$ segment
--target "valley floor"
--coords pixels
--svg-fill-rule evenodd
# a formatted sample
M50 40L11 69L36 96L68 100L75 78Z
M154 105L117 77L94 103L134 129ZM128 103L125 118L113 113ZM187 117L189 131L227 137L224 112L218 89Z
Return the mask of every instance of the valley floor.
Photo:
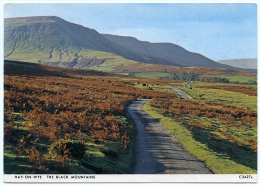
M119 75L92 70L84 70L53 67L36 64L8 61L4 61L4 174L11 174L106 174L127 174L131 172L133 162L136 162L133 173L210 173L207 167L215 173L220 174L257 174L257 85L243 82L238 84L215 82L201 82L195 81L189 88L186 81L163 79L149 79ZM135 142L143 144L134 152ZM141 99L151 99L146 103L139 100ZM147 114L140 110L143 103L143 109ZM186 153L185 148L192 156ZM131 113L132 119L127 112Z

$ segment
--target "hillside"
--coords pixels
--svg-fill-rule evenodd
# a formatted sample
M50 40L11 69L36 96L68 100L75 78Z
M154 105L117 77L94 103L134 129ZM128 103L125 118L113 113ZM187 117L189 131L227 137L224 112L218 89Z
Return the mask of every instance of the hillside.
M126 65L136 65L141 63L170 65L173 66L189 66L200 67L223 68L234 69L228 66L217 63L199 54L192 53L177 45L169 43L152 43L139 41L135 38L107 35L103 35L92 29L68 22L58 17L52 16L39 16L36 17L7 18L4 22L4 58L8 60L26 61L35 63L46 64L50 64L56 66L75 68L92 68L102 70L112 71Z
M221 60L217 62L219 63L232 66L244 69L257 69L257 58L249 58L245 59L237 59Z
M104 62L110 54L114 54L113 58L118 55L128 59L132 59L144 62L149 62L152 60L139 54L134 53L123 48L112 42L104 37L96 31L76 24L70 23L60 18L51 16L52 17L37 17L11 18L5 19L5 29L4 33L5 43L4 42L5 50L4 55L5 59L18 60L42 63L51 62L60 63L58 64L52 63L56 66L60 66L64 65L69 67L73 67L80 63L85 63L85 65L98 64ZM99 54L94 53L99 51ZM65 62L68 64L61 64ZM107 55L101 56L107 53Z
M130 172L133 159L134 131L132 119L127 115L126 104L139 98L165 97L172 98L176 95L171 93L161 92L154 90L140 90L134 87L137 82L146 84L150 83L165 86L165 82L157 80L133 80L125 78L123 81L122 76L108 73L85 69L77 69L61 68L37 64L12 61L4 61L4 135L4 174L123 174Z
M187 51L187 50L177 45L170 43L152 43L144 41L140 41L137 39L133 37L128 37L105 34L104 35L105 37L119 45L127 49L131 50L135 52L139 52L147 56L149 56L160 59L164 59L165 60L163 64L169 65L173 65L173 62L178 64L178 66L183 66L190 67L192 66L199 67L224 68L234 69L234 68L220 64L200 54Z

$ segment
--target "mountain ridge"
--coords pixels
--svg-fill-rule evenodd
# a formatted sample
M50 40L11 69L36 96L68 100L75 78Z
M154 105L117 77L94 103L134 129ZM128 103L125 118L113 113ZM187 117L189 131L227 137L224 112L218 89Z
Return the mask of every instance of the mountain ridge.
M78 63L88 63L90 66L85 65L85 68L100 65L99 62L89 63L90 60L104 61L101 63L105 63L109 62L115 64L115 62L124 59L128 60L127 63L136 62L155 64L159 64L175 66L192 66L199 67L222 68L235 69L229 66L220 64L203 56L200 54L190 52L180 46L170 43L157 43L143 42L131 36L131 41L123 36L114 36L107 34L101 34L97 31L78 24L72 23L56 16L36 16L32 17L5 18L4 23L4 59L26 61L40 63L48 63L55 66L77 67L84 66L84 64L78 65ZM133 47L134 45L138 47Z
M192 52L191 52L180 46L172 43L153 43L146 41L141 41L133 37L125 36L120 36L108 34L102 34L106 37L117 44L123 47L134 51L138 50L144 54L149 56L161 58L168 60L168 61L173 60L181 66L190 66L203 67L224 68L235 68L228 66L224 66L198 53ZM185 60L186 58L185 64L181 63L183 62L182 56L184 56L185 54ZM178 54L183 54L179 57ZM206 65L208 64L209 62L211 66Z

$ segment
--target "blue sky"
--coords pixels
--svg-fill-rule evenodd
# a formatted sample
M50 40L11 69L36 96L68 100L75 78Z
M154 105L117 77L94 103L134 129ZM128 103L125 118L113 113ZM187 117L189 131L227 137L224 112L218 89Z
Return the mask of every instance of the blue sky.
M47 16L58 16L68 21L76 23L96 30L101 33L107 33L119 35L132 36L140 40L155 42L170 42L181 46L192 52L200 53L205 56L214 60L242 58L257 58L257 5L252 3L234 4L228 4L224 3L220 4L203 4L199 3L191 4L179 4L173 3L161 4L157 3L127 4L117 4L113 3L107 4L46 4L30 4L22 3L20 4L7 4L4 8L4 17Z

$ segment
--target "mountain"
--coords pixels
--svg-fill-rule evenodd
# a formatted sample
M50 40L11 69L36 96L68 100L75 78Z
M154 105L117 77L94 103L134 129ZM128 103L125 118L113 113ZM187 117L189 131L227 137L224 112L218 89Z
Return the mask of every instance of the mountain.
M4 58L8 60L13 60L30 62L75 68L96 68L96 69L112 71L116 66L135 65L139 63L158 64L177 66L209 67L218 68L227 68L232 69L232 67L217 63L199 54L192 53L177 45L169 43L152 43L140 41L135 38L130 37L116 36L98 33L97 31L80 25L68 22L58 17L52 16L37 16L35 17L5 18L4 22Z
M237 59L221 60L217 62L219 63L232 66L244 69L257 69L257 58L249 58L245 59Z
M60 18L53 16L45 17L47 16L40 16L38 17L8 18L4 22L4 49L5 47L4 55L5 59L21 60L33 62L51 62L73 62L75 63L80 60L91 60L87 57L94 58L87 55L94 51L105 52L123 56L124 58L136 60L144 62L150 62L153 60L140 54L134 53L123 48L112 42L104 37L96 31L79 25L68 22Z
M140 41L137 39L133 37L118 36L114 35L104 34L105 37L117 44L127 49L144 54L145 55L150 56L156 58L163 59L169 63L163 63L167 65L172 65L173 62L178 64L178 66L187 66L185 67L191 66L200 67L223 68L227 68L232 69L232 67L220 64L200 54L187 51L187 50L175 44L169 43L152 43L144 41Z

